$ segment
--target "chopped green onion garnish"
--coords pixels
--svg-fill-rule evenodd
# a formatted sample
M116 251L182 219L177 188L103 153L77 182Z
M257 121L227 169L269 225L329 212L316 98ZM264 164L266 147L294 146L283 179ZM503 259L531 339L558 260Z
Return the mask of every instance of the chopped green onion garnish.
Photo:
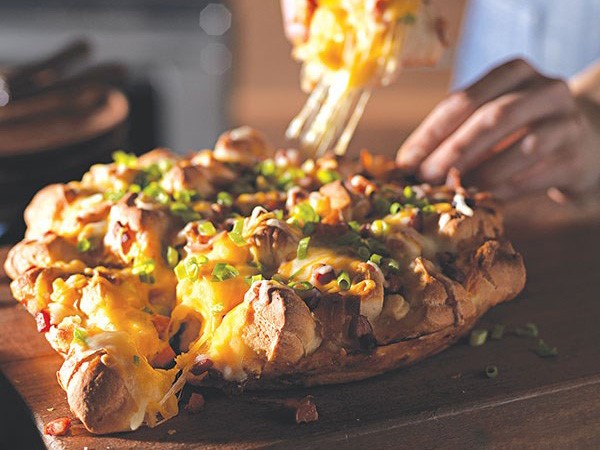
M357 253L360 258L365 261L369 259L371 255L371 252L368 247L362 246L361 246L357 249Z
M195 190L181 189L183 190L176 191L173 193L173 197L176 201L184 203L188 203L192 202L192 201L197 194Z
M104 193L104 198L109 201L113 202L117 202L118 201L124 196L126 192L123 190L109 190Z
M77 327L75 327L73 333L73 340L80 343L80 344L87 345L87 335L85 331Z
M275 216L278 220L283 220L284 214L283 210L279 209L275 210L273 212Z
M118 150L112 153L112 158L116 164L121 165L132 168L135 168L137 161L137 157L132 153L127 153L121 150Z
M473 329L471 332L469 342L470 346L474 347L483 345L486 341L487 339L488 331L485 329L481 329L477 328L479 329Z
M158 167L162 174L164 174L170 170L173 166L173 164L171 160L167 159L163 159L158 162Z
M143 189L142 193L147 196L153 199L159 203L165 205L170 202L170 198L168 194L156 181L152 181Z
M493 328L491 332L490 337L492 340L498 340L502 339L504 333L505 327L504 325L498 324L493 327Z
M174 247L170 246L168 246L166 254L166 259L168 264L170 268L173 268L178 264L179 260L179 255L177 251Z
M387 234L389 231L389 226L385 221L381 220L376 220L372 222L371 227L371 231L373 235L379 238L384 238Z
M316 223L320 221L320 217L315 211L313 207L307 202L303 202L296 205L292 212L292 217L299 221L300 223L304 224L308 222L314 222Z
M233 229L228 232L228 237L238 246L243 246L247 244L243 237L244 219L239 217L234 223Z
M132 273L135 275L149 274L152 273L155 269L156 265L154 260L152 259L147 259L141 262L137 262L132 268Z
M486 365L485 372L486 376L489 378L496 378L498 374L498 370L497 366L491 365L487 366Z
M310 244L310 237L305 237L301 239L300 238L297 249L297 259L304 259L307 257L309 242Z
M302 281L298 282L294 282L290 283L290 287L298 291L307 291L313 289L313 285L310 282L306 281Z
M232 195L227 192L219 192L217 195L217 203L227 207L231 207L233 204L234 199L233 199Z
M387 268L394 271L399 271L400 269L400 265L399 261L390 258L385 261L386 265Z
M140 362L140 357L137 355L133 355L133 363L135 366L139 366Z
M270 278L274 281L278 282L282 284L286 284L286 279L280 274L276 273Z
M92 249L92 245L90 240L86 238L82 238L78 240L77 244L77 248L78 252L82 253L86 253Z
M339 287L343 291L349 290L351 286L351 280L349 275L347 271L342 271L337 278L337 282Z
M245 280L248 285L251 286L254 282L261 281L263 278L261 274L256 274L258 275L249 276L245 277Z
M355 232L359 232L361 227L359 223L356 221L352 221L348 222L348 224L349 228Z
M434 205L428 204L426 205L425 205L421 208L422 212L428 214L435 213L436 211L436 209Z
M403 191L403 196L404 196L406 200L411 200L414 198L415 194L411 186L406 186Z
M399 212L402 208L402 206L400 203L396 202L395 202L391 204L389 212L391 213L389 214L395 214Z
M259 173L266 177L268 177L274 175L276 171L276 165L273 159L267 159L258 164L258 165L257 169Z
M129 192L134 193L140 193L141 191L142 190L140 185L136 184L131 184L128 189Z
M217 231L212 222L208 221L203 221L205 222L198 223L198 230L201 235L206 236L211 236L215 235Z
M558 351L557 347L553 347L544 342L541 338L538 341L537 347L535 350L539 357L553 357L557 355Z
M369 261L373 262L374 264L381 265L382 257L381 255L375 253L370 256Z
M224 281L228 279L233 278L239 275L239 271L233 266L229 264L225 263L218 263L214 266L212 274L213 281Z
M340 179L340 174L333 170L321 169L319 169L316 174L318 179L321 184L327 184Z
M517 327L515 330L515 334L516 334L521 337L528 337L526 338L534 337L538 337L539 332L537 327L536 324L532 323L527 323L522 327Z
M183 221L188 222L201 219L201 215L195 211L189 208L186 204L179 202L174 202L170 204L170 211L175 215L181 218Z

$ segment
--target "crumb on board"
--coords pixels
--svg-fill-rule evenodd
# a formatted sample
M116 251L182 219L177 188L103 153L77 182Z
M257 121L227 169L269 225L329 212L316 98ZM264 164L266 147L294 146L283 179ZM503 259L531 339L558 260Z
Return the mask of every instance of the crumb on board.
M172 435L176 434L177 431L174 429L169 429L168 431L167 429L167 433L168 435Z

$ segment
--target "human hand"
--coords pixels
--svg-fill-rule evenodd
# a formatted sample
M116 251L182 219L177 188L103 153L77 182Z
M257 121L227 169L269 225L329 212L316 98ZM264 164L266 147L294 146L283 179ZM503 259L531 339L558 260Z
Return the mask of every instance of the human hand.
M591 188L600 178L600 136L598 132L600 116L591 114L589 108L584 107L565 81L544 77L523 60L513 60L498 67L466 89L451 94L437 106L404 143L397 154L397 163L426 182L442 183L450 168L455 167L472 182L492 191L501 198L509 198L527 192L556 187L576 192Z

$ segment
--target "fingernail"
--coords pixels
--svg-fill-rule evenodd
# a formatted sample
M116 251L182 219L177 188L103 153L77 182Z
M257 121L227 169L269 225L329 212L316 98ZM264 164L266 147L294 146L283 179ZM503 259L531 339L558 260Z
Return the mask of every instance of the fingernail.
M443 179L444 173L436 167L422 166L419 171L419 177L424 180L433 183L439 183Z
M398 155L397 160L397 164L402 167L407 168L412 168L416 163L416 159L414 155L419 154L420 149L413 147L406 150L401 149Z

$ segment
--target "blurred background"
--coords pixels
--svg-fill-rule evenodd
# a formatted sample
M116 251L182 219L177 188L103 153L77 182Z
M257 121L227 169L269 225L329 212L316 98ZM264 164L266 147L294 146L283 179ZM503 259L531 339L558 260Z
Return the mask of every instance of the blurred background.
M78 179L92 163L109 161L111 152L119 147L139 154L158 146L166 146L180 152L212 146L222 130L246 123L264 131L275 146L286 146L283 136L286 125L300 108L307 96L299 89L299 64L291 60L289 44L284 37L279 2L274 0L261 2L234 0L224 2L196 0L0 0L0 245L19 240L23 234L22 210L35 192L46 184ZM351 146L351 154L366 146L375 151L391 153L447 91L451 81L452 51L439 68L404 72L393 86L374 94ZM449 5L450 13L460 18L465 0L453 0Z

